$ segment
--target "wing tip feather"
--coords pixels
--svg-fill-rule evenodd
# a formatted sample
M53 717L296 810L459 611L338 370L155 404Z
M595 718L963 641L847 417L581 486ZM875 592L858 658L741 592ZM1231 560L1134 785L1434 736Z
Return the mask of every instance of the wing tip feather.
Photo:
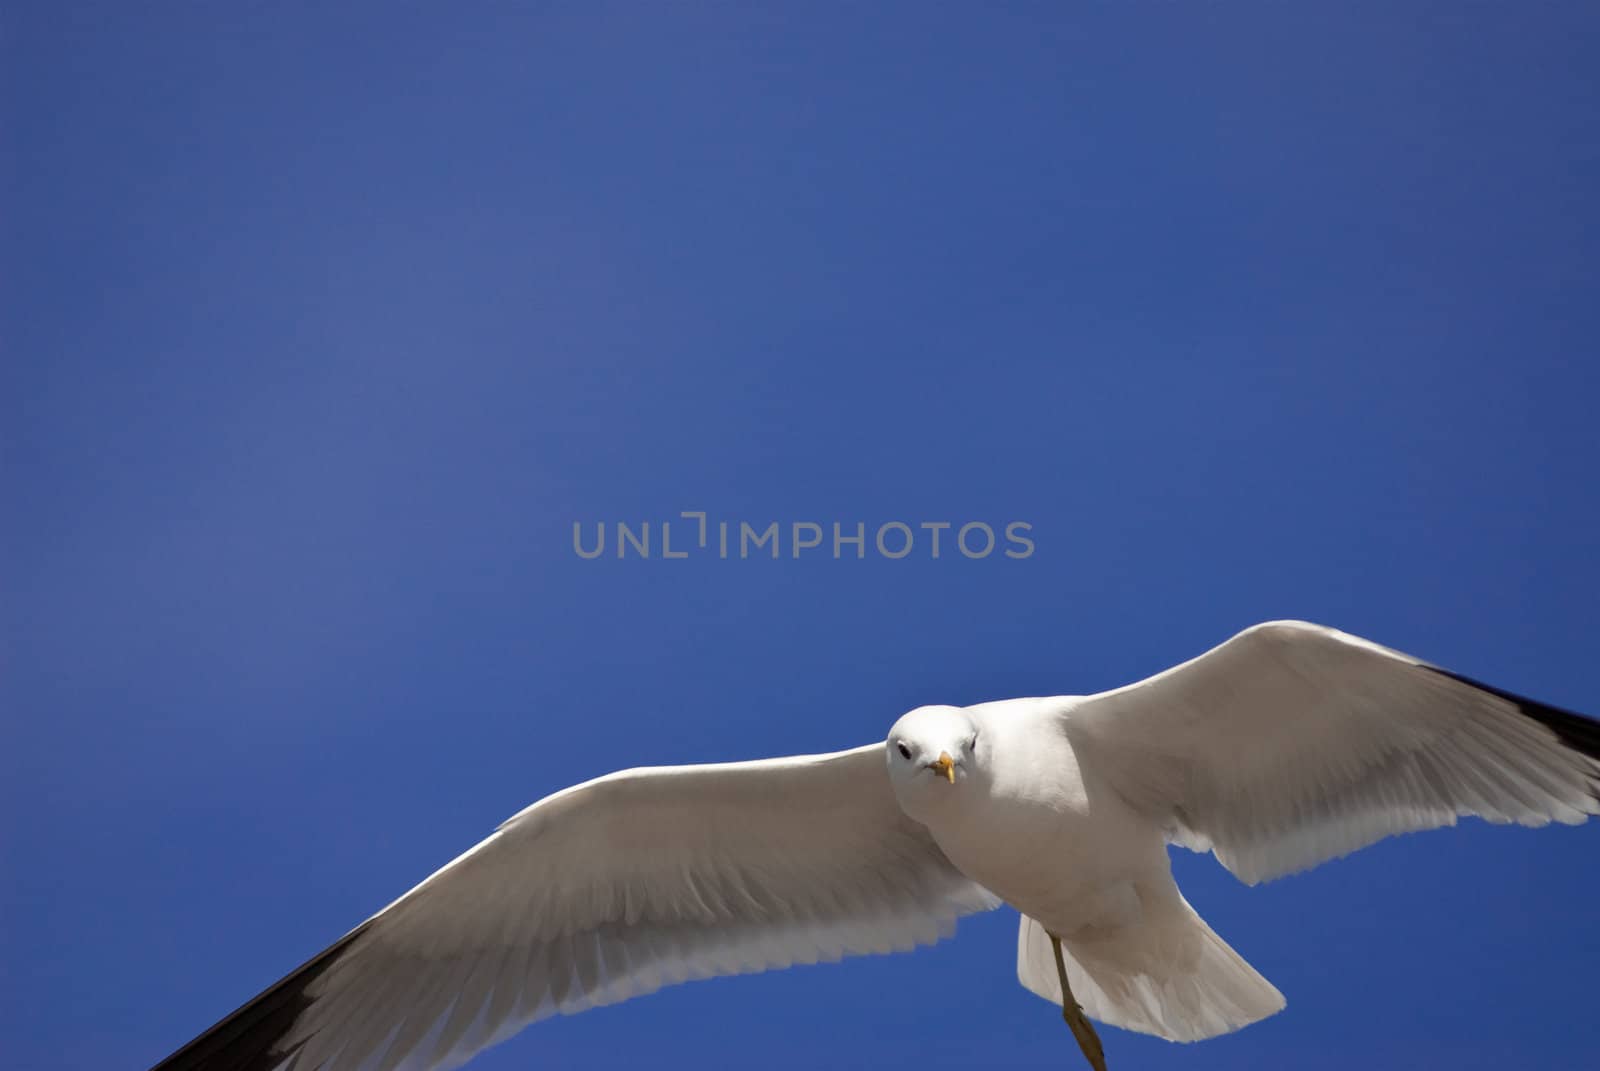
M1429 670L1513 704L1525 716L1537 722L1554 733L1563 745L1600 764L1600 721L1563 708L1539 702L1448 670L1433 666L1425 666Z
M156 1065L151 1071L212 1071L223 1066L233 1071L271 1071L284 1063L294 1053L275 1048L312 1001L306 990L329 969L367 927L364 923L304 963L242 1007L233 1012Z

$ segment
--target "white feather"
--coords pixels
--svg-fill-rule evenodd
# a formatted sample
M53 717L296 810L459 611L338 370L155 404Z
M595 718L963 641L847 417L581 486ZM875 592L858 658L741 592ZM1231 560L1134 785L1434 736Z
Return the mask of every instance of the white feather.
M744 763L624 771L562 791L528 808L370 920L335 963L306 991L312 1002L277 1045L281 1052L298 1048L292 1071L352 1068L375 1071L450 1068L536 1019L622 1001L676 982L912 948L950 934L959 915L994 907L999 901L955 870L922 827L904 816L890 791L882 744L834 754Z
M1554 821L1573 825L1600 811L1595 794L1600 762L1563 744L1555 732L1519 712L1516 703L1427 666L1416 659L1332 629L1298 622L1271 622L1247 630L1207 653L1139 683L1067 704L1061 717L1081 757L1180 845L1212 852L1236 876L1251 884L1308 868L1395 834L1452 825L1461 815L1534 826Z

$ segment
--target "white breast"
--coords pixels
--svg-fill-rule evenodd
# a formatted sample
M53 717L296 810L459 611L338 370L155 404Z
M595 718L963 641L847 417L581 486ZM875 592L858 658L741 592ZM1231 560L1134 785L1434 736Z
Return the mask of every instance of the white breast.
M928 828L949 858L967 875L1060 934L1085 926L1123 920L1128 910L1132 881L1168 866L1163 837L1089 770L1085 771L1065 734L1052 730L1060 716L1060 700L1013 700L969 708L980 732L976 767L952 795L951 805L929 816Z

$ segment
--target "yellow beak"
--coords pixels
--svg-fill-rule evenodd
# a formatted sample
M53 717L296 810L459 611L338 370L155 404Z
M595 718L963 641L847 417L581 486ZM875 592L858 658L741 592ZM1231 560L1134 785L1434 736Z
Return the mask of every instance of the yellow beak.
M939 770L952 785L955 783L954 765L954 761L947 752L941 752L938 760L933 764L935 768Z

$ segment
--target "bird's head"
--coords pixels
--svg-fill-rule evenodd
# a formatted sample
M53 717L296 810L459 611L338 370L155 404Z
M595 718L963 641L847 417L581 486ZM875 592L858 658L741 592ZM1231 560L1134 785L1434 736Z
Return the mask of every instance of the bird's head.
M886 741L886 759L892 785L903 809L914 819L948 803L963 781L976 771L977 728L966 709L948 706L924 706L913 710L901 717L892 728Z

